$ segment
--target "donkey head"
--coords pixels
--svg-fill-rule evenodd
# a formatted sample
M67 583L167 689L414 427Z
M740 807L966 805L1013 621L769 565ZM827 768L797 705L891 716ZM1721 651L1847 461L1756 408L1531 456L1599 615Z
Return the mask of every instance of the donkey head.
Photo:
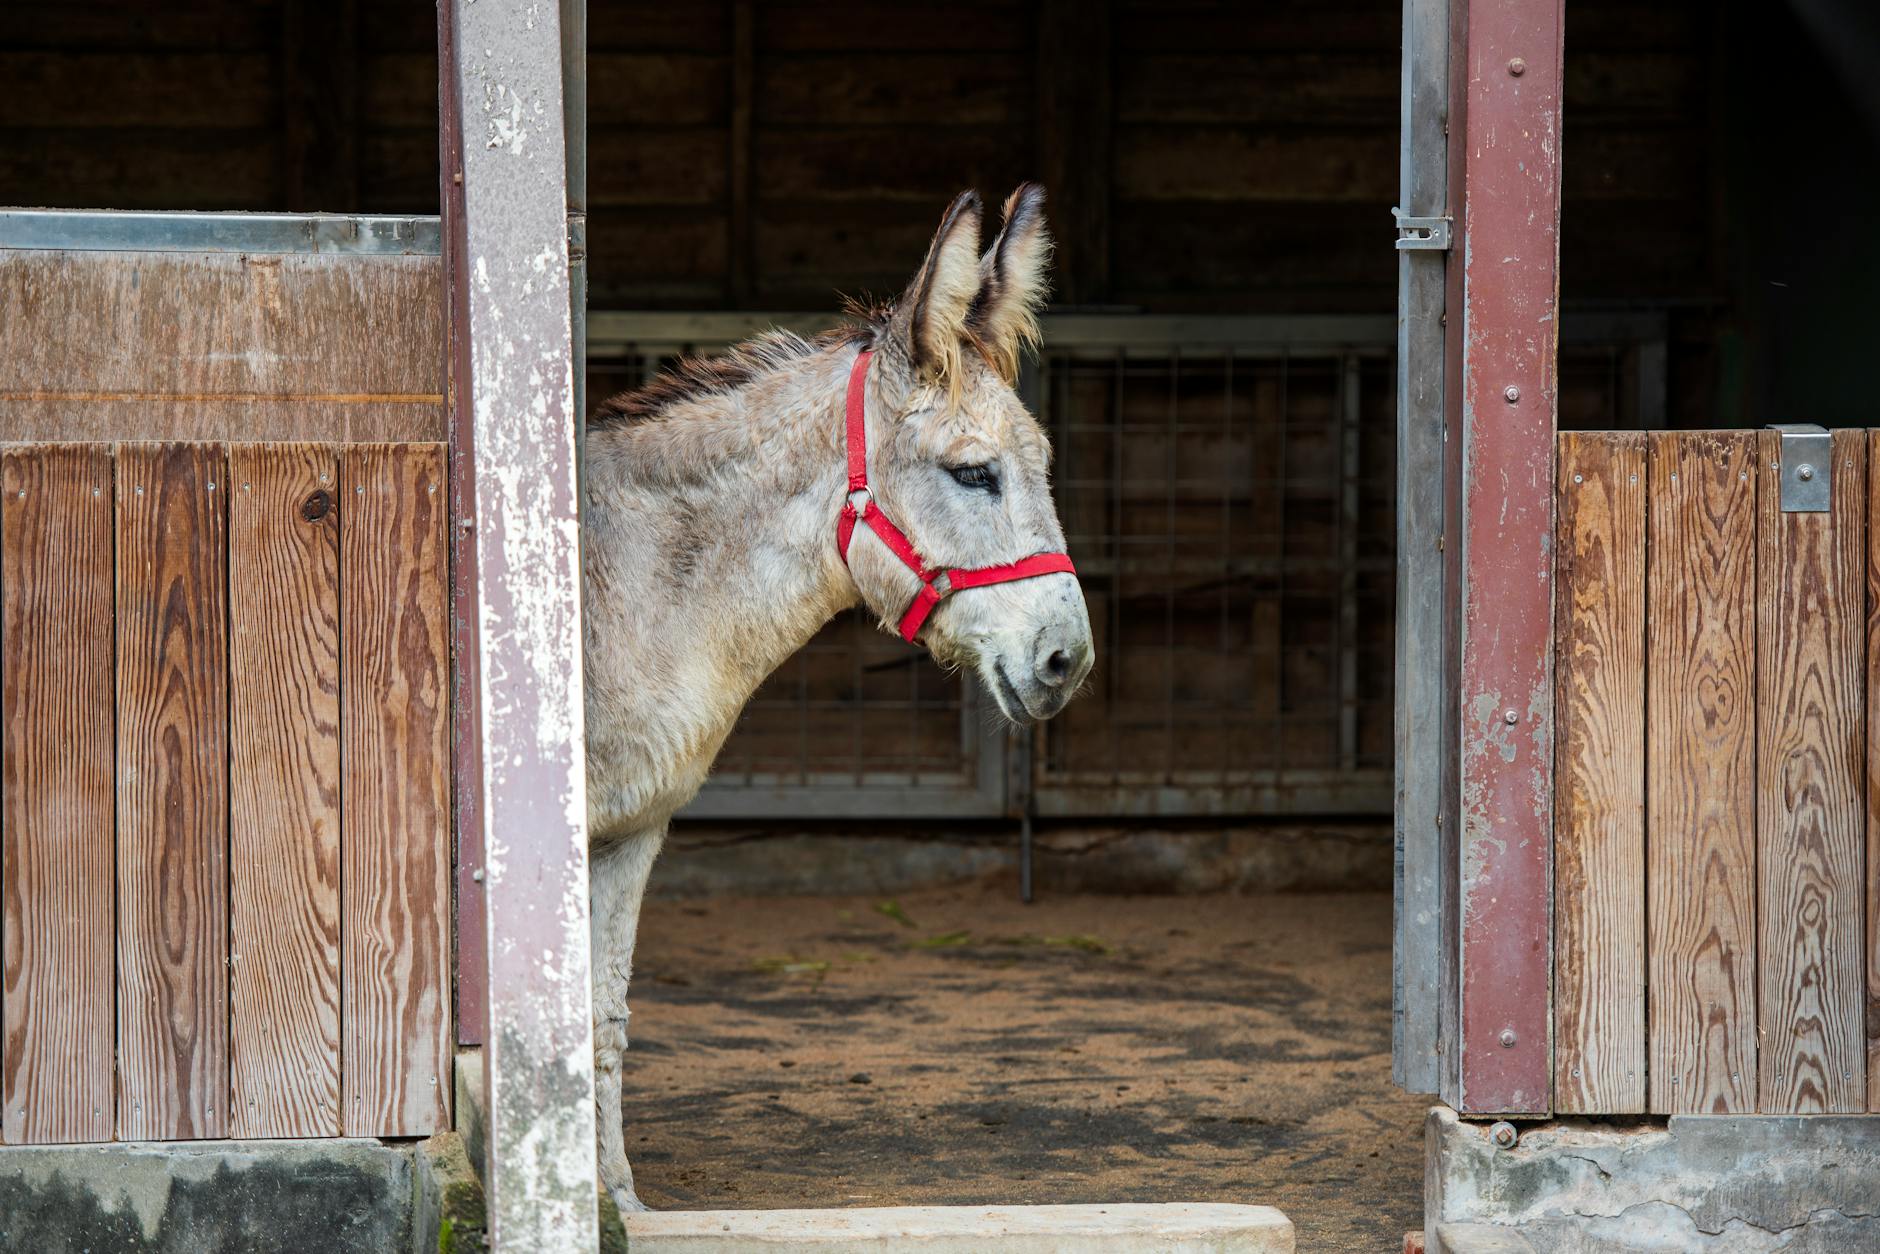
M977 193L965 192L949 206L922 265L878 336L868 392L868 468L877 503L935 568L984 568L1065 549L1064 534L1049 491L1050 450L1045 434L1014 391L1020 354L1036 342L1051 246L1044 222L1042 188L1022 185L1005 203L1003 229L982 256L979 250L981 207ZM1087 610L1075 575L1056 573L956 591L941 602L921 632L922 641L942 664L975 667L1005 715L1016 722L1046 719L1060 711L1091 669L1094 652ZM848 559L867 604L890 626L918 588L917 577L881 543L858 532Z

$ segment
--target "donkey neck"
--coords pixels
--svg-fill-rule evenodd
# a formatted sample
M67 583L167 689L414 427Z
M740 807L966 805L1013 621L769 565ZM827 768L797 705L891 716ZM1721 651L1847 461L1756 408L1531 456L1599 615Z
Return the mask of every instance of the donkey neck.
M737 388L679 399L661 417L594 429L588 438L589 598L615 602L645 637L607 642L609 649L683 653L686 662L676 669L709 691L687 694L695 709L728 710L726 725L760 682L810 639L831 616L861 600L833 542L846 480L840 424L846 373L856 350L848 344L818 348L752 378Z

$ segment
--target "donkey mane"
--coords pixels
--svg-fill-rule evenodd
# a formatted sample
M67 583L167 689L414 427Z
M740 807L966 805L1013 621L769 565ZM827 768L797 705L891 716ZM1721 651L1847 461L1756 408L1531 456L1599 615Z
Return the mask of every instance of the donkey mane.
M787 330L771 330L713 356L686 356L641 387L610 398L597 407L589 421L590 428L621 427L657 419L682 403L736 392L761 377L826 348L849 344L874 345L884 332L892 310L882 306L862 306L850 301L843 312L862 321L846 323L809 338Z

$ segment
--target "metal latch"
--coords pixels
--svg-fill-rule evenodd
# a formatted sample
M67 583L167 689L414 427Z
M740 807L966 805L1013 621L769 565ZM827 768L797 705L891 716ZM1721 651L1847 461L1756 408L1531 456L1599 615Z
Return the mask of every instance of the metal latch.
M1832 437L1823 427L1813 424L1770 424L1769 428L1780 433L1780 508L1783 513L1810 512L1830 512L1833 460Z
M1451 218L1447 216L1422 217L1407 215L1398 207L1393 207L1392 212L1397 228L1396 249L1401 251L1418 250L1447 251L1451 246Z

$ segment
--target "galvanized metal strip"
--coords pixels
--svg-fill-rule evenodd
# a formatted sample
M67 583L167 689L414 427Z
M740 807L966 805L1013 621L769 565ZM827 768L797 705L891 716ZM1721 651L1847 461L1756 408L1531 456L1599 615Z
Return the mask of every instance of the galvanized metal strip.
M1779 484L1779 506L1782 513L1830 513L1834 472L1834 458L1831 435L1825 428L1814 424L1770 424L1768 429L1779 433L1777 466Z
M456 382L468 412L475 529L476 631L489 984L485 1055L490 1235L497 1250L584 1250L597 1245L596 1174L575 432L560 26L555 8L452 2L456 106L466 204L452 244L467 273L469 374Z
M161 252L234 252L259 254L438 255L440 251L440 218L430 215L361 215L17 209L0 209L0 249Z
M1443 760L1454 748L1444 735L1445 585L1443 544L1445 473L1444 301L1446 253L1411 250L1398 253L1396 555L1394 824L1393 1081L1410 1092L1427 1093L1439 1089L1443 893ZM1448 0L1405 0L1400 136L1400 201L1411 214L1436 216L1447 208Z
M1467 5L1466 29L1450 32L1467 59L1461 127L1462 229L1461 372L1461 587L1459 935L1460 1109L1466 1113L1546 1113L1551 1099L1552 555L1562 51L1562 0L1507 0Z

